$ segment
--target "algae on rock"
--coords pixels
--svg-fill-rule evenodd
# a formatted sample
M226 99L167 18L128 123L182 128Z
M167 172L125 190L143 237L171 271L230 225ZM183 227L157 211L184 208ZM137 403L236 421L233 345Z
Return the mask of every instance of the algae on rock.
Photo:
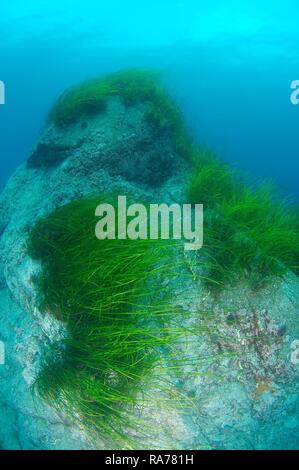
M10 384L19 394L29 395L28 383L21 380L16 387L15 382L22 375L31 383L38 374L44 343L50 347L64 339L65 325L41 304L36 283L42 268L40 262L29 256L27 243L30 232L39 220L47 220L59 208L95 193L132 194L136 201L147 200L151 202L184 203L192 166L197 158L201 159L201 168L208 163L207 153L200 151L192 144L177 109L151 77L135 71L109 76L105 83L94 82L66 92L54 107L40 140L29 158L12 176L0 197L0 261L3 283L23 310L21 314L5 314L5 334L8 342L10 331L18 328L21 316L26 317L25 334L19 334L18 348L23 348L25 361L16 358L16 377L5 368L7 384L2 390L2 405L8 398ZM296 276L285 271L283 277L272 276L270 283L251 286L247 279L240 276L215 294L202 278L205 259L184 255L179 245L176 255L181 260L177 276L162 278L159 287L171 296L169 311L172 315L166 327L181 334L171 351L164 354L163 371L167 373L167 389L158 391L156 378L161 371L161 364L157 364L148 376L144 389L150 398L142 407L132 407L132 417L137 420L141 413L150 422L146 432L137 436L130 432L130 439L138 438L138 447L147 449L150 442L153 447L182 448L244 449L249 448L295 448L298 443L299 422L293 417L298 415L298 367L290 362L289 355L292 341L298 337L299 282ZM99 447L115 448L115 442L104 443L98 433L89 442L83 420L72 421L72 430L76 429L78 440L75 444L70 431L70 420L64 408L60 413L57 431L43 421L41 408L27 416L29 434L36 431L35 447L44 441L46 448ZM214 210L222 210L230 221L244 210L237 203L232 206L232 193L226 207L218 192L224 187L232 190L230 170L224 175L221 188L202 174L193 176L192 202L200 202L202 188L206 187ZM13 438L13 421L23 413L19 410L17 416L13 411L8 415L11 443ZM287 249L287 265L295 270L296 256L290 257ZM171 392L172 408L163 408L163 402ZM231 252L228 248L223 254L224 270ZM235 231L230 239L233 247L243 240L235 240ZM218 240L213 232L210 238L212 248ZM142 404L143 390L138 389L138 398ZM28 440L23 440L22 447L31 448ZM296 240L296 225L292 225ZM172 367L175 358L179 362Z

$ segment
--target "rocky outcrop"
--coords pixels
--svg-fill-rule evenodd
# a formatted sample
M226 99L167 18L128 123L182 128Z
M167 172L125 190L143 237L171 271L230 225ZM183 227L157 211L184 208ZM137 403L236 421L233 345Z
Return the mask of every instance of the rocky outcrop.
M26 253L26 238L29 230L37 219L49 213L58 207L70 201L91 193L115 191L119 194L133 193L137 201L148 196L153 201L173 201L181 198L185 164L177 155L170 135L165 131L157 135L157 130L144 120L145 106L141 104L127 109L116 96L108 101L106 113L88 118L62 130L49 123L27 162L20 166L8 183L0 198L0 224L2 235L0 243L0 260L5 281L21 304L26 304L31 296L30 280L32 264Z
M36 147L26 162L22 164L8 182L0 200L0 225L1 229L0 254L4 305L9 296L9 307L4 306L2 312L10 327L3 323L3 339L12 342L16 331L23 331L14 342L13 351L7 355L7 364L0 371L1 377L8 386L2 387L3 397L9 396L14 420L28 419L28 440L14 446L20 448L57 448L92 447L81 428L75 430L75 439L72 428L66 417L58 417L54 411L51 415L56 427L52 429L46 417L50 409L39 402L38 411L23 412L27 409L34 409L37 397L33 403L31 387L37 372L42 347L47 341L56 340L60 332L60 325L44 312L38 312L34 278L40 266L28 256L27 249L28 232L39 218L50 213L56 208L70 201L92 193L115 192L119 194L133 194L137 202L146 198L154 202L169 202L181 199L184 174L187 165L176 154L171 137L167 132L157 134L156 130L144 120L145 105L126 108L116 96L108 101L105 114L100 114L78 122L62 130L51 123L46 127ZM29 443L32 425L36 430L34 443ZM18 394L24 395L24 401L14 400ZM11 446L9 438L3 444L6 448ZM21 327L20 317L24 317L25 327ZM95 447L101 447L101 443L97 438ZM14 386L16 393L7 393ZM15 347L23 354L16 354ZM13 433L19 428L16 423Z
M0 422L1 426L0 441L0 448L16 450L63 449L82 449L95 447L78 426L74 426L65 416L60 416L49 406L35 399L32 390L32 383L40 353L40 345L48 339L36 319L18 306L12 297L8 289L2 289L0 293L0 339L5 345L5 365L0 365ZM101 447L99 442L97 447Z
M59 128L50 123L46 127L37 145L27 161L19 167L8 183L0 198L0 255L2 282L0 319L1 323L0 340L5 341L7 354L5 366L1 366L0 417L5 434L1 433L0 446L7 448L100 448L104 445L99 438L91 440L85 432L83 424L71 423L65 415L59 415L33 395L31 387L39 365L42 345L60 335L60 325L45 313L38 311L33 279L40 266L28 256L26 245L28 233L36 220L71 200L96 192L132 193L137 202L145 198L155 202L184 202L184 181L188 166L177 154L169 129L158 129L145 120L146 105L142 104L126 107L116 95L108 99L105 113L83 118L65 128ZM291 274L282 280L273 279L272 285L255 292L243 283L222 292L217 298L202 285L190 259L186 258L186 262L181 274L187 281L168 286L172 290L173 308L198 328L198 335L186 338L177 351L182 357L197 358L197 366L186 363L172 385L177 394L181 391L189 397L189 406L183 411L174 409L172 413L155 407L155 391L152 383L152 401L143 412L156 432L151 441L152 445L179 448L251 449L262 448L297 448L299 435L298 366L290 361L291 343L299 337L299 280ZM145 438L144 447L149 446Z

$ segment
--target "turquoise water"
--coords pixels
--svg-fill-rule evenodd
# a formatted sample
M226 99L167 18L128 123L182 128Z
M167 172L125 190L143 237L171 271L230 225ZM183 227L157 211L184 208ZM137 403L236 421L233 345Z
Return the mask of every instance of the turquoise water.
M50 0L30 1L16 0L0 7L0 78L6 86L6 104L0 107L0 189L4 186L19 164L25 160L43 128L49 109L64 89L82 80L130 67L147 67L161 69L165 72L163 80L183 110L187 122L198 142L214 149L221 158L252 175L253 179L269 179L274 181L285 194L298 200L299 141L298 136L299 107L290 103L291 82L299 78L299 35L298 20L299 6L297 1L242 1L234 0L206 2L195 0L135 0L102 2L97 0ZM283 384L273 400L277 416L274 429L271 415L257 431L260 435L251 448L284 448L297 449L299 445L298 390ZM18 401L7 384L0 389L0 423L2 429L9 428L8 436L0 431L0 448L42 448L41 431L46 429L46 424L23 417L18 423L13 411ZM22 338L33 327L29 320L22 318L22 313L6 293L1 293L2 303L20 323L24 331ZM223 437L215 439L215 448L225 448L227 441L237 449L240 440L236 431L238 423L234 423L234 436L229 441L232 424L224 423ZM5 312L1 310L3 330L0 334L13 351L15 344ZM3 376L17 388L21 367L8 363ZM59 448L65 431L60 427L56 443L46 436L44 446ZM31 418L35 413L30 393L22 397L19 406L28 407ZM261 413L271 399L266 395L256 407L255 414ZM244 412L253 437L255 433L251 410ZM79 444L71 437L67 445L71 448ZM299 304L294 302L292 311L299 312ZM285 292L286 298L292 297L292 293ZM8 401L11 414L6 414ZM284 321L282 312L279 320ZM283 400L279 401L280 392Z
M2 185L18 164L25 159L36 140L50 105L64 88L85 78L131 66L147 66L165 69L166 79L184 110L187 119L199 140L215 148L222 157L257 176L272 178L289 194L299 195L297 180L299 145L297 136L299 108L290 104L290 82L298 78L298 2L290 0L284 2L278 1L214 1L211 5L195 0L156 0L140 2L136 0L103 2L88 0L83 3L77 0L25 1L17 0L0 6L0 77L7 85L7 105L0 107L0 147L1 169L0 181Z

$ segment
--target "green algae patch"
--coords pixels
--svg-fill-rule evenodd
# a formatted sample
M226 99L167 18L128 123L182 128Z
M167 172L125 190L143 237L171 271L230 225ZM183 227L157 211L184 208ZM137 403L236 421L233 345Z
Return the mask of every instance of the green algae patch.
M65 127L78 121L83 118L104 112L106 107L107 99L111 96L118 95L126 106L137 104L139 102L150 101L156 88L156 74L146 70L132 69L101 77L86 81L71 88L62 94L52 109L49 114L49 120L54 123L59 127Z
M204 258L207 271L207 281L209 285L224 287L244 277L250 280L255 288L261 285L273 276L284 276L288 270L292 270L297 275L299 271L299 214L298 207L281 198L274 187L266 183L253 187L247 184L242 174L230 168L219 160L213 155L203 151L202 158L199 151L194 169L189 181L187 191L189 201L193 203L203 203L205 211L204 240L204 250L199 254L200 260Z
M158 71L147 69L135 68L118 71L103 78L114 92L119 95L121 99L126 106L132 106L142 102L150 102L155 99L154 96L159 86L159 82L161 75Z
M146 425L134 418L134 406L144 404L139 395L146 396L147 384L153 370L162 360L171 344L184 333L181 328L171 328L167 323L169 316L173 315L161 283L171 271L173 263L163 260L171 248L158 240L98 240L95 235L95 209L102 200L113 204L116 199L109 194L75 201L58 209L45 218L40 220L31 231L28 243L28 250L31 257L42 262L42 270L35 282L39 293L39 306L42 311L47 311L64 324L66 331L65 340L54 343L44 351L43 364L35 384L36 392L51 404L79 419L88 428L97 432L108 442L112 440L117 447L127 448L134 447L129 437L130 432L146 434ZM164 376L161 368L159 380Z

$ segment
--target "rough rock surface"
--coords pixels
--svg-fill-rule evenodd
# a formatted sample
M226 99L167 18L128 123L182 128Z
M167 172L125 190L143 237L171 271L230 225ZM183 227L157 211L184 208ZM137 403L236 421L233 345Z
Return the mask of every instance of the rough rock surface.
M41 343L46 340L41 325L17 305L8 289L2 289L0 293L0 323L1 327L0 339L5 345L5 365L0 365L0 424L1 428L0 437L0 448L15 450L66 449L79 449L94 448L92 442L86 438L85 434L78 426L74 426L65 416L60 416L50 407L35 399L31 389L36 364L38 359Z
M105 113L79 122L62 130L50 124L46 128L27 162L20 166L9 181L0 198L0 269L2 282L0 320L0 338L6 345L6 364L0 367L1 388L0 393L0 447L29 449L34 448L102 448L101 440L91 441L79 425L70 423L66 416L62 416L33 396L31 389L38 365L41 345L59 334L59 326L44 312L38 312L32 276L39 267L27 256L26 239L29 230L37 219L69 201L90 193L116 191L120 194L132 192L137 202L148 196L152 202L184 202L184 179L187 168L176 153L167 130L158 132L144 121L144 105L125 108L117 98L111 98ZM186 259L185 269L187 276L167 287L172 289L173 305L178 312L187 313L185 322L198 326L198 334L188 337L179 348L182 356L199 358L197 366L185 365L173 384L174 390L184 392L189 398L189 405L184 411L156 409L154 399L143 412L155 429L151 442L158 447L173 448L249 448L299 448L299 365L293 364L290 359L292 341L299 338L299 280L290 274L283 280L274 279L270 286L255 292L241 283L234 288L224 291L216 298L202 286L193 269L191 260ZM145 438L144 447L149 446Z

